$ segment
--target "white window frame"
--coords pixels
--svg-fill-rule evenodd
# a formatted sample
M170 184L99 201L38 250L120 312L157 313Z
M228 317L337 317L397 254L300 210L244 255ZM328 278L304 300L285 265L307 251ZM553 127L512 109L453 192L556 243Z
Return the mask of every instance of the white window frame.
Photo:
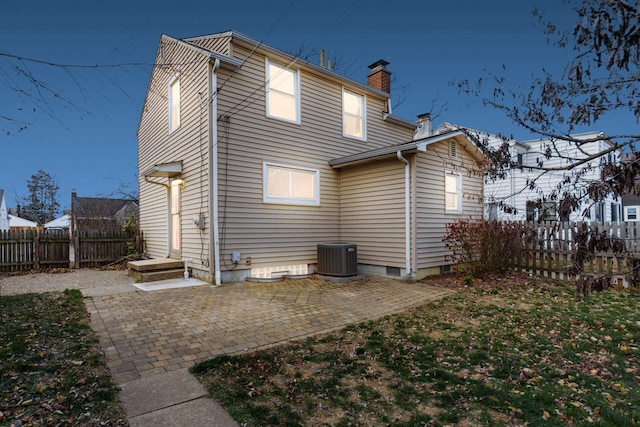
M271 61L267 58L265 58L265 88L266 92L265 96L266 102L266 116L275 119L297 124L300 124L300 75L299 70L293 70ZM294 108L293 108L295 117L293 119L288 117L272 113L270 103L271 94L272 92L292 99L294 103ZM293 93L288 93L271 87L271 80L273 77L270 72L272 66L278 68L280 73L291 73L293 76L293 81L294 85L293 89Z
M452 171L445 171L444 188L444 199L445 209L446 213L462 213L462 177L460 173ZM447 181L449 177L454 177L456 180L456 192L454 193L447 191ZM455 194L456 198L456 208L449 208L447 201L449 194Z
M263 164L263 202L271 204L282 204L308 206L320 206L320 171L317 169L294 166L268 162L264 161ZM283 170L313 174L313 198L285 197L274 196L269 194L269 170L271 168Z
M168 84L168 129L169 133L171 133L180 127L181 121L181 113L180 108L181 98L180 75L176 73L170 80ZM175 95L174 88L177 88L177 101ZM176 113L176 117L174 117L174 113Z
M359 94L348 90L343 87L342 90L342 131L344 137L364 141L367 139L367 125L366 118L367 104L366 95ZM357 115L346 111L345 95L347 94L359 98L361 101L361 115ZM361 135L348 134L346 128L347 117L358 118L361 122Z
M628 206L624 207L624 220L627 221L638 221L639 219L638 214L638 210L639 210L637 206ZM630 215L633 215L634 218L630 218ZM629 211L633 211L632 213Z

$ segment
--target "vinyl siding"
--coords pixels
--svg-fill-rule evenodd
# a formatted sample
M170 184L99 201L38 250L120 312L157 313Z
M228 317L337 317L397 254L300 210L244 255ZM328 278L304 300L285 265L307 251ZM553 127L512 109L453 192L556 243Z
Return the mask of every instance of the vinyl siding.
M163 37L156 61L152 75L138 133L139 145L139 172L143 171L156 164L181 161L183 170L182 178L185 182L181 197L182 258L192 258L195 265L202 265L208 253L208 243L203 246L200 233L193 223L193 217L208 206L208 153L206 105L201 109L201 99L199 93L206 93L208 74L208 58ZM168 255L168 191L164 186L147 183L142 176L140 182L140 225L145 234L148 254L153 257L164 257ZM176 73L180 75L181 119L180 127L168 133L167 84ZM169 180L165 178L151 178L155 182L168 184Z
M184 40L202 48L217 52L227 56L231 56L231 36L225 34L223 35L217 35L208 37L196 38L192 38L186 39Z
M238 71L223 67L217 70L219 92L217 96L219 207L221 270L238 270L292 264L314 264L317 260L317 244L340 239L340 212L339 171L327 166L330 159L372 149L410 141L413 129L383 120L385 99L367 91L367 109L368 141L342 138L342 83L356 93L364 93L361 87L296 63L291 67L300 67L301 123L295 124L267 117L265 109L265 54L269 54L269 60L286 65L290 63L290 58L259 49L252 53L252 48L241 43L230 46L223 37L189 41L204 47L214 48L245 63ZM166 62L186 64L181 69L181 81L182 113L180 129L168 135L166 87L174 69L158 67L153 72L139 131L139 171L158 163L182 160L184 185L182 199L182 257L192 258L194 267L207 269L201 260L211 259L214 244L209 241L212 213L209 212L207 122L201 114L199 93L207 93L207 64L193 58L205 57L181 48L163 48L163 57ZM320 206L296 206L263 203L263 161L320 170ZM163 187L147 183L141 178L141 225L146 237L149 254L154 257L167 256L167 194ZM199 233L192 220L201 211L206 216L206 231ZM231 252L240 252L242 261L236 266L231 263Z
M405 205L404 164L394 159L358 166L348 167L341 169L341 241L357 244L358 262L364 264L397 267L405 267Z
M451 264L451 260L446 257L449 253L442 241L448 224L460 219L482 218L482 178L477 172L476 160L458 143L458 158L450 158L448 148L449 140L445 140L428 146L426 153L419 153L416 158L416 234L417 268L421 269ZM452 170L462 174L462 213L446 213L445 208L445 170Z
M221 240L221 251L228 263L232 251L239 251L242 259L239 268L255 268L286 264L314 264L317 260L317 244L340 239L340 195L338 186L339 172L327 166L329 159L405 141L411 139L411 130L381 121L384 99L367 96L367 115L370 139L366 142L342 138L342 85L328 81L306 67L300 68L301 110L300 125L266 117L264 80L265 72L265 57L259 51L248 59L242 69L226 82L225 91L220 94L220 114L232 116L219 123L220 136L219 147L220 157L221 221L223 232ZM320 206L300 206L267 204L263 203L262 165L263 161L320 170ZM233 53L242 61L251 51L244 46L234 46ZM285 66L291 63L287 59L270 56L269 60ZM251 266L246 265L246 258L251 258Z

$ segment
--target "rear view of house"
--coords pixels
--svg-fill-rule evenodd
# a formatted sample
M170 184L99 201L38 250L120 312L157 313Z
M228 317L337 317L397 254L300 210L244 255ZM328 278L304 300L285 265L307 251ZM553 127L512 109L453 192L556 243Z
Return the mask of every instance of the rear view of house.
M262 277L313 273L316 269L318 245L329 242L349 242L356 245L359 272L410 278L439 271L447 262L443 239L446 224L460 218L482 217L482 177L478 166L482 156L461 131L431 135L430 120L416 131L416 123L392 115L389 64L384 60L371 64L366 84L353 81L330 70L265 45L236 32L227 32L182 40L162 35L138 128L140 188L140 227L144 231L148 255L155 258L187 259L195 276L216 283Z

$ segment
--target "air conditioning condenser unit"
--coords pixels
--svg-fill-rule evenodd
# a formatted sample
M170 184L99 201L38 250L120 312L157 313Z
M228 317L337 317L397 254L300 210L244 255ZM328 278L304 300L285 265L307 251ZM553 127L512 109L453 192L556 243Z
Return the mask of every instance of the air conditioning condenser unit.
M333 276L339 276L344 277L357 275L357 245L352 243L336 242L330 242L317 245L317 273L322 275Z

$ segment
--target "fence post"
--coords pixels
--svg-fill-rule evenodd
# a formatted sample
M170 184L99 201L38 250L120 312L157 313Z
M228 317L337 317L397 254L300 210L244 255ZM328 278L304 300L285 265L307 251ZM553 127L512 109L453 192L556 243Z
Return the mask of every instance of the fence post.
M40 266L39 259L39 254L40 250L39 245L39 231L36 231L33 235L33 267L35 270L39 270Z
M69 239L73 241L74 249L74 268L79 268L81 267L80 262L80 255L81 257L80 250L81 252L80 245L80 241L79 234L80 234L76 229L73 234L73 239Z

